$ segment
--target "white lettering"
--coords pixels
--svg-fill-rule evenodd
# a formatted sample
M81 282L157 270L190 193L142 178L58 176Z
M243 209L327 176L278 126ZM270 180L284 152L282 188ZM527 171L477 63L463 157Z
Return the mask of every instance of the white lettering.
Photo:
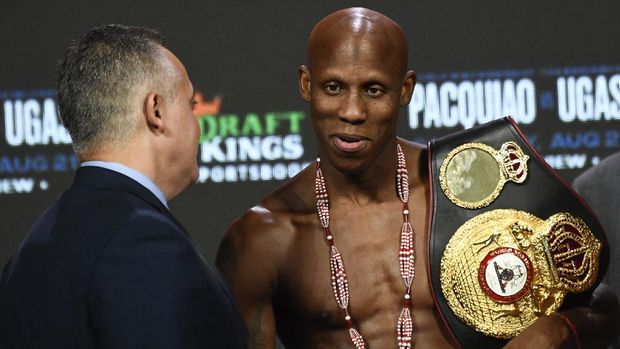
M0 179L0 194L23 193L28 193L32 192L34 185L34 178L6 178L4 179Z
M304 154L304 150L301 136L296 134L282 136L278 135L262 137L258 136L250 137L230 137L223 140L220 136L215 136L212 140L201 143L201 151L200 158L203 163L220 162L254 161L265 160L276 160L283 159L290 160L299 159Z
M441 127L441 115L439 105L439 97L436 84L434 83L430 83L426 85L426 107L424 111L424 124L423 122L425 128L437 127Z
M457 86L452 82L446 82L441 85L440 90L440 104L442 127L453 127L458 124L459 110L458 106L452 105L451 106L452 102L456 100L458 93Z
M20 100L6 100L4 103L5 127L5 137L8 144L15 147L25 144L32 146L41 144L45 145L50 144L70 144L71 140L67 131L59 121L58 117L56 104L53 99L48 98L43 101L43 109L41 103L35 99L29 99L24 102Z
M587 155L582 153L577 154L551 154L544 157L545 160L549 165L555 169L580 169L584 168L587 159Z
M609 81L609 90L611 97L612 95L613 102L610 103L609 110L609 119L620 119L620 74L612 76Z
M586 121L591 118L593 111L592 88L592 81L589 77L583 76L575 79L575 94L576 114L578 119L582 121Z
M557 82L558 104L558 114L561 121L568 123L572 122L576 120L582 121L615 120L620 119L620 73L612 76L608 79L601 74L594 79L587 76L572 77L558 77Z
M529 79L522 79L518 81L516 86L517 100L517 113L516 118L520 124L528 124L532 123L535 119L536 115L536 97L535 86L533 82Z
M408 107L409 119L409 127L412 129L417 129L419 124L419 114L424 110L425 104L425 100L424 93L425 89L423 85L417 84L414 89L412 99Z
M304 168L310 164L309 162L299 163L301 162L293 162L287 163L278 162L274 163L233 164L224 165L200 166L199 171L199 175L197 183L205 183L209 181L214 183L227 182L262 181L277 180L283 180L295 176Z
M454 127L460 125L466 129L507 115L512 115L515 120L522 124L529 124L535 121L536 115L536 89L532 79L524 78L517 81L507 79L503 81L497 80L484 80L471 81L467 80L457 83L450 81L445 81L437 87L437 83L418 84L408 109L409 113L409 125L412 129L420 127L431 128Z

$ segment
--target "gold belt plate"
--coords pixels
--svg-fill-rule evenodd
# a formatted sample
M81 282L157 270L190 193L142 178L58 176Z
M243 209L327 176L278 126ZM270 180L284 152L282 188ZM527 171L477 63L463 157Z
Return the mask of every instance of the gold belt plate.
M560 307L567 293L583 292L594 285L598 270L601 244L582 220L567 213L557 213L545 220L526 212L512 209L497 209L479 215L469 220L458 229L448 243L441 260L440 273L441 288L448 304L457 317L476 330L489 336L506 339L516 336L541 316L553 313Z

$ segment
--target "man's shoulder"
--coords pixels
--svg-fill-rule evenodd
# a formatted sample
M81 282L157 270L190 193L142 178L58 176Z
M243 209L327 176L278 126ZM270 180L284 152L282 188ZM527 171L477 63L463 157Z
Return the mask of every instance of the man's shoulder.
M612 154L606 157L598 164L590 169L594 172L598 171L606 173L612 171L618 171L620 168L620 151Z
M269 231L285 229L286 221L286 215L282 213L267 208L259 204L245 211L238 219L233 222L228 231L229 232L243 237L257 235L263 235Z
M233 235L244 240L251 239L274 239L279 240L284 237L295 233L295 228L294 221L298 219L301 214L291 207L281 198L270 196L262 200L261 203L247 210L232 224L228 230L227 235Z
M297 176L282 185L262 199L260 203L244 212L229 228L224 239L235 241L235 245L242 246L251 246L269 244L274 248L285 245L293 239L305 221L316 217L316 207L314 201L314 183L307 178L307 169Z
M597 186L609 181L611 184L611 175L615 179L619 170L620 172L620 152L617 152L604 159L597 165L587 170L574 180L575 187L586 186Z
M316 212L315 191L315 177L313 165L309 165L298 174L288 181L284 183L259 201L260 203L246 212L244 216L251 220L257 218L272 227L274 225L283 225L290 221Z
M88 250L89 254L77 253L75 255L87 259L97 255L113 240L118 240L120 235L127 235L152 234L155 228L160 231L169 232L182 232L176 223L157 208L130 192L121 190L110 190L79 188L71 188L63 193L61 197L40 217L32 228L29 240L36 240L42 236L50 236L50 248L56 244L61 244L73 247L79 246L83 250ZM54 221L58 224L49 224Z
M87 240L83 243L101 249L117 246L133 239L151 239L157 234L168 239L175 239L182 242L190 238L153 193L143 185L131 178L121 173L98 167L85 167L78 170L74 183L61 197L58 204L59 208L57 215L67 222L58 228L68 241L76 240Z
M155 215L164 216L158 210L142 198L134 193L125 190L77 188L72 188L64 193L59 204L62 210L61 214L74 216L75 219L93 220L101 220L104 226L109 226L112 222L120 220L126 220L136 215L136 211L144 213L149 212Z

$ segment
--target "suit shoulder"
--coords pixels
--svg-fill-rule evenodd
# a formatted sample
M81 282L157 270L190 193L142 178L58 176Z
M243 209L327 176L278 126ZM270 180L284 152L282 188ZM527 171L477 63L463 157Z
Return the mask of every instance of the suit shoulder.
M180 226L164 215L154 210L139 209L135 211L111 234L108 240L102 247L95 261L95 268L93 272L112 275L119 272L109 272L112 270L125 268L126 264L134 265L138 268L143 267L150 272L164 272L174 266L180 269L185 268L187 273L202 272L204 259L191 239Z
M609 182L609 184L614 183L613 179L615 179L620 168L620 152L617 152L603 159L600 163L584 172L574 180L574 187L580 190L599 187Z
M165 215L155 210L143 209L139 209L132 212L116 229L112 234L109 244L116 244L127 240L135 242L140 240L144 240L148 242L153 242L166 240L169 241L179 241L185 244L192 245L189 237L180 226Z

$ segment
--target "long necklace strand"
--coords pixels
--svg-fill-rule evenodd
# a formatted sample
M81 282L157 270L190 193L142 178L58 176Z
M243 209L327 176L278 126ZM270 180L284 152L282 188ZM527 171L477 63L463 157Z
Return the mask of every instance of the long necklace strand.
M401 277L405 286L405 290L403 298L403 308L397 321L397 340L399 349L407 349L412 348L413 323L410 309L412 305L411 298L411 288L415 273L415 258L413 240L413 230L409 220L409 212L408 205L409 191L408 174L404 156L400 144L397 144L397 158L398 162L396 178L396 189L398 196L403 203L403 223L400 235L399 262ZM351 339L357 349L365 349L365 342L362 336L355 328L349 310L349 289L347 276L342 256L335 245L334 238L329 228L330 221L329 212L329 199L323 175L320 166L320 158L317 158L315 189L318 215L330 250L330 261L331 283L336 302L343 311L345 315Z

